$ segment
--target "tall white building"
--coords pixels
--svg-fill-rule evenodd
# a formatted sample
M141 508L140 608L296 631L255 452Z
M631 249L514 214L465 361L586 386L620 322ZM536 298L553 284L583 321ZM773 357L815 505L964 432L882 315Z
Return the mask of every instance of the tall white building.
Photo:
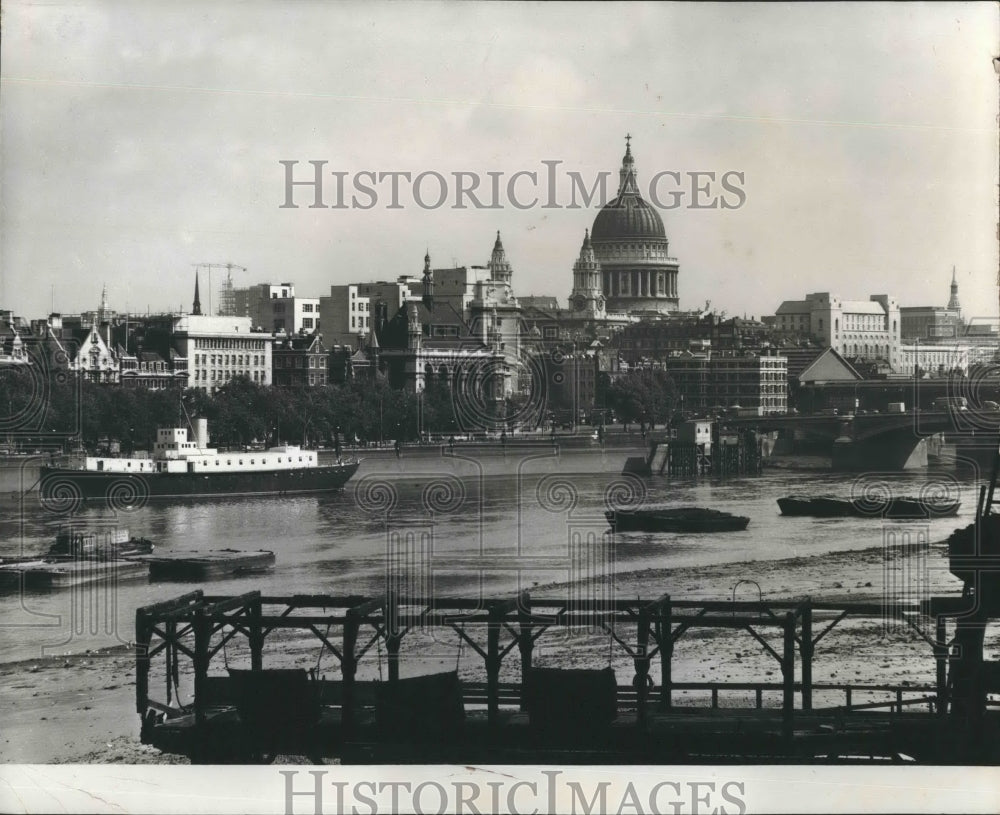
M871 295L868 300L846 300L826 292L806 294L805 299L784 301L775 312L774 327L777 332L811 337L826 347L831 347L848 359L861 359L874 362L882 361L894 371L900 369L900 308L896 298L888 295Z
M188 314L177 317L172 326L172 341L176 350L188 359L189 368L188 386L202 389L211 394L235 377L242 375L261 385L271 385L271 362L273 338L270 333L251 330L251 319L247 317L212 316Z
M312 333L320 327L319 298L296 297L293 283L288 282L277 284L263 283L245 288L233 289L233 309L238 316L250 317L253 327L261 328L266 331L289 334Z

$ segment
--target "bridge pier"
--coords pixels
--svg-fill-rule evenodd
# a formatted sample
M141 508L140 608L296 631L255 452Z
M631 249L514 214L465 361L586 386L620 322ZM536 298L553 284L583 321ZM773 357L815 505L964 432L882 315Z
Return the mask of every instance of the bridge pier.
M911 433L896 434L888 433L869 438L853 439L845 436L834 440L831 460L833 469L841 471L878 470L897 471L928 468L927 439L915 439Z

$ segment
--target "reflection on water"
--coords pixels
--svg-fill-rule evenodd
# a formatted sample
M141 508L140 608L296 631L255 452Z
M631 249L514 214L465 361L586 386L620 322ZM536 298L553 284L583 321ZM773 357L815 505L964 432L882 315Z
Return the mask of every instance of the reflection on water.
M149 505L120 515L117 522L134 534L152 539L160 551L221 548L274 549L278 559L273 573L197 584L133 582L0 597L0 648L7 661L128 642L134 632L134 608L200 587L210 594L233 594L258 588L266 595L302 593L377 594L384 592L388 570L401 575L404 590L454 594L493 594L604 575L748 561L765 561L881 546L885 525L881 520L782 518L775 498L794 492L832 493L847 496L861 489L887 489L896 494L919 495L932 482L963 500L959 517L893 524L925 529L931 541L941 541L957 526L972 522L977 495L973 473L960 471L854 476L769 470L762 477L720 482L627 479L612 472L576 474L556 470L491 474L418 473L414 476L372 468L342 493L320 497L225 499ZM638 498L648 502L711 507L751 517L750 527L744 532L693 535L633 533L610 536L603 514L608 502ZM32 495L21 504L7 494L0 512L0 556L41 553L49 546L61 519L45 512ZM79 524L96 524L108 519L107 510L88 506L72 520ZM8 470L0 474L0 486L8 490L22 477ZM671 591L668 576L662 591Z

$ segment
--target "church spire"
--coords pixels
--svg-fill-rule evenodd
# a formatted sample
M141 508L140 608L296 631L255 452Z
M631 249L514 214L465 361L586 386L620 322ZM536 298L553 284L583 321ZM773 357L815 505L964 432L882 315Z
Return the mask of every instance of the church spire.
M958 296L958 286L956 278L956 271L954 265L952 279L950 286L950 298L947 307L950 310L960 312L961 308Z
M491 279L497 282L510 285L512 274L512 269L510 264L506 257L505 250L502 243L500 232L498 230L490 261L487 266L491 274Z
M196 269L196 276L193 305L192 314L198 316L202 315L201 307L199 289L199 279L198 272Z
M430 258L428 249L425 255L422 283L423 285L423 292L422 301L428 310L433 310L434 294L434 284Z

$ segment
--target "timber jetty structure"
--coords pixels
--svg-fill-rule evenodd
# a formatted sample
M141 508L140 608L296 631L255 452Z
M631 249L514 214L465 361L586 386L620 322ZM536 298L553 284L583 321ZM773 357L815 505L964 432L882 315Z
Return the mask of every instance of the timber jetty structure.
M936 661L936 682L927 686L815 682L812 673L826 634L847 618L883 619L883 604L743 601L703 602L670 598L578 602L520 594L504 599L318 596L212 596L196 591L136 611L136 704L143 742L198 763L269 762L281 755L353 763L567 763L571 764L740 763L815 763L882 760L945 764L1000 762L1000 715L995 702L997 663L983 662L983 615L972 611L973 626L963 628L971 594L897 608L900 621L931 620L927 657ZM750 632L778 667L753 682L678 682L673 679L674 644L694 629ZM610 667L560 669L536 666L533 656L541 638L558 638L552 647L565 649L580 641L566 635L582 626L606 638L603 653L590 654L599 666L605 656ZM404 677L408 646L418 659L428 646L457 636L481 681L465 681L456 671ZM276 649L289 649L293 642L296 654L319 647L316 669L266 667ZM611 669L609 649L619 648L630 675ZM317 670L322 658L334 679Z

